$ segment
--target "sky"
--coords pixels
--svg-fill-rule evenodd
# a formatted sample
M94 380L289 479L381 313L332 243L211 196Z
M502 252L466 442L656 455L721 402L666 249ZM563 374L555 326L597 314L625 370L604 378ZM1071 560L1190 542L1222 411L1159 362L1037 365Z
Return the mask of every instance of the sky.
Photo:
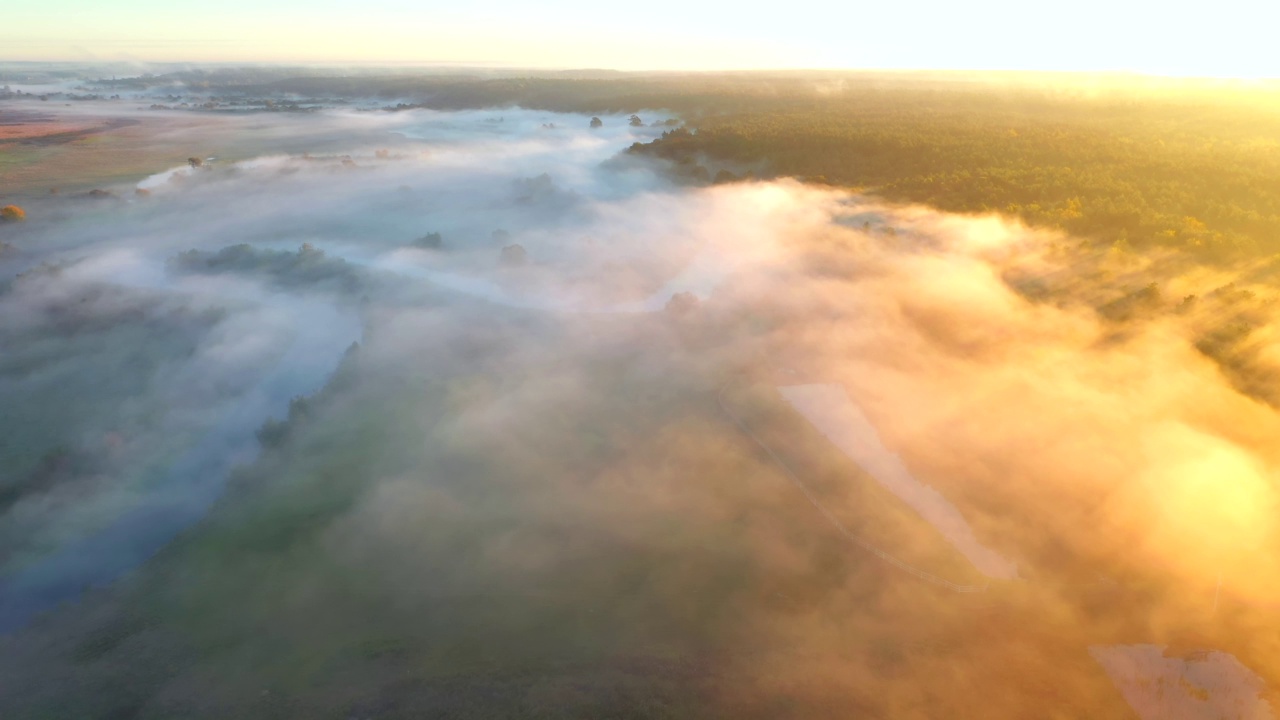
M1096 71L1223 77L1280 77L1280 52L1274 51L1274 28L1280 25L1280 3L1263 0L1224 0L1212 3L1181 0L1081 0L1069 3L1016 0L914 0L868 3L844 0L793 0L784 4L725 2L578 0L443 2L439 0L222 0L216 3L187 0L0 0L0 60L97 60L273 62L443 63L553 68L608 68L624 70L697 70L807 68Z

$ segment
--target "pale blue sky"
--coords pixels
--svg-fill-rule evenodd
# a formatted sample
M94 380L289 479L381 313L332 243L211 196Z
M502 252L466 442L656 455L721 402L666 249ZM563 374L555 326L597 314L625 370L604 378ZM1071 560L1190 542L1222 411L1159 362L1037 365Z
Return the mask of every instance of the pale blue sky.
M1280 1L1225 0L1213 3L1084 0L1069 3L1002 0L910 0L878 3L799 1L766 4L664 0L546 0L537 3L500 0L478 3L390 0L335 1L325 0L0 0L0 59L433 62L484 63L538 67L586 67L626 69L901 68L1068 70L1123 70L1164 74L1280 77Z

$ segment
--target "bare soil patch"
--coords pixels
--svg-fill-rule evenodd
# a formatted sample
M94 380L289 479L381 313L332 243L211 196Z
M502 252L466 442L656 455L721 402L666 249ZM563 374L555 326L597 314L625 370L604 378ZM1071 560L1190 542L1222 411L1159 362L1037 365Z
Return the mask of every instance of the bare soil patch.
M63 119L28 111L7 111L0 111L0 143L8 143L15 142L25 144L48 145L61 144L97 133L135 124L139 121L123 118L85 118Z

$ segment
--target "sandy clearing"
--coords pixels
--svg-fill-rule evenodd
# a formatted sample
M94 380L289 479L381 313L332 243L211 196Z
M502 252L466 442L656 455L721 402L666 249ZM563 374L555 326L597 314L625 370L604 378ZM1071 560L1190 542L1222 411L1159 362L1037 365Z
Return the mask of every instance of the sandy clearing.
M33 139L47 136L74 133L82 133L98 128L99 124L86 122L74 123L43 121L21 122L9 122L4 118L0 116L0 141L13 140Z
M20 110L0 109L0 143L17 142L42 145L59 144L72 141L93 134L138 124L139 120L118 117L80 116L62 117L57 115Z
M1138 716L1145 720L1273 720L1275 716L1269 703L1260 697L1265 684L1256 674L1228 653L1208 651L1185 657L1166 656L1165 646L1141 644L1137 645L1091 646L1089 652L1103 668Z
M898 456L884 445L871 422L840 385L826 384L809 384L777 387L787 402L846 455L865 470L883 486L905 502L935 528L981 572L989 578L1013 579L1018 577L1016 564L979 542L967 522L955 506L936 490L914 478Z

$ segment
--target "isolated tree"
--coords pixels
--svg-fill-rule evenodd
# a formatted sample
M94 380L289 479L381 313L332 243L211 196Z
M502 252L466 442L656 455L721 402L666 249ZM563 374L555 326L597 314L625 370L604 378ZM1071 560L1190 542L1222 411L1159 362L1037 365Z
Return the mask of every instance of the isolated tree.
M191 168L199 168L203 166L204 162L201 158L195 157L189 157L187 161Z
M602 120L598 117L593 116L590 121L590 127L594 129L599 128L603 126Z
M644 124L641 118L637 115L632 114L629 119L629 125L633 127L643 127Z
M9 222L20 222L24 220L26 216L23 209L15 205L8 205L0 209L0 221Z
M668 301L664 309L668 314L678 317L688 315L697 309L699 305L699 300L697 296L690 292L680 292L672 295Z
M305 396L296 396L290 400L288 411L287 422L293 423L308 418L312 414L311 409L311 399Z
M502 264L506 266L521 266L527 264L527 253L524 247L518 244L514 244L502 247L500 259Z
M442 235L438 232L431 232L418 239L415 243L416 246L431 249L439 249L442 245Z
M265 449L276 448L283 444L288 435L289 427L287 421L280 421L269 417L256 432L257 438L261 446Z

